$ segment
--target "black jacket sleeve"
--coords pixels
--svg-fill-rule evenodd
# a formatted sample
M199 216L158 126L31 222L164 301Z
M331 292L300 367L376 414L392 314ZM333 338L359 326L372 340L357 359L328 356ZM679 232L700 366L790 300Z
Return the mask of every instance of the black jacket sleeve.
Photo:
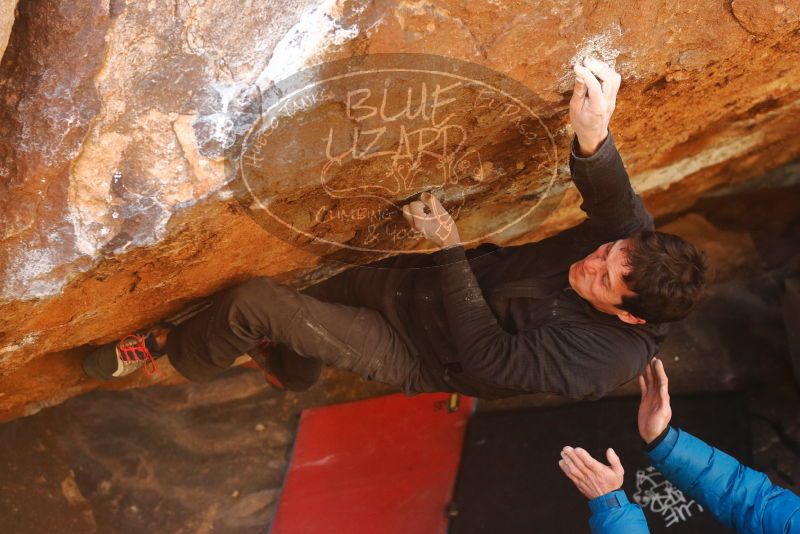
M492 386L527 391L551 392L574 397L598 397L636 375L640 371L649 350L646 340L608 325L588 322L581 324L547 326L512 334L501 327L486 300L461 246L438 251L433 258L441 267L442 292L448 329L464 373ZM577 141L573 140L570 163L573 179L583 198L582 208L590 218L582 224L593 226L594 240L613 240L653 226L653 220L632 188L621 158L610 134L595 154L586 158L577 156Z
M442 292L447 323L463 372L487 385L530 392L551 392L575 398L599 397L635 376L642 367L647 348L645 341L627 337L618 329L599 324L587 324L573 326L553 325L514 334L508 332L501 327L484 298L482 292L466 258L463 247L458 246L442 250L434 254L434 259L442 268Z
M577 137L573 139L571 146L570 167L573 181L581 194L583 201L581 208L588 215L590 223L598 234L609 235L608 240L616 239L620 236L630 235L639 231L654 228L653 218L646 210L641 198L633 189L621 157L615 145L611 132L596 153L588 157L578 157Z

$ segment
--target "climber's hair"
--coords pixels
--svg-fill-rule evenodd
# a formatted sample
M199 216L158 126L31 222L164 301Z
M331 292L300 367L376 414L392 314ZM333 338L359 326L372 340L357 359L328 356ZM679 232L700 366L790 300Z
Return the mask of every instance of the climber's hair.
M628 288L637 294L624 297L619 308L649 322L656 323L676 321L685 317L703 296L706 284L706 255L690 243L675 235L654 231L643 231L631 237L627 261L631 271L623 278Z

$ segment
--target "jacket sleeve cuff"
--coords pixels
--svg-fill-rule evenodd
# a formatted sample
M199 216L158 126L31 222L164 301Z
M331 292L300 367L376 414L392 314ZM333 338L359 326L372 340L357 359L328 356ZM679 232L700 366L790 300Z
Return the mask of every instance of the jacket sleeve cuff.
M661 463L673 450L677 442L679 435L678 431L669 425L666 436L653 448L646 452L652 463Z
M645 452L649 452L656 448L666 437L668 435L670 428L669 424L662 432L662 433L649 443L644 442L644 448Z
M467 260L465 250L462 245L454 245L440 250L434 253L433 256L434 261L439 265L445 265Z
M580 156L579 145L577 136L572 137L570 156L573 161L592 167L605 164L612 159L617 151L613 136L609 130L607 137L593 155L586 157Z
M595 515L614 508L622 507L629 503L627 496L624 490L620 489L597 497L589 501L589 507L593 515Z

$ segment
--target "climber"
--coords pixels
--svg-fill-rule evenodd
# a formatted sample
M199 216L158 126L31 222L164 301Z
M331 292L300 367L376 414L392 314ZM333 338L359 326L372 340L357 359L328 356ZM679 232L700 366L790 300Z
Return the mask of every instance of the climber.
M638 418L638 428L650 461L667 480L711 513L727 527L741 533L766 534L787 534L800 532L800 497L790 491L772 484L766 475L746 467L727 454L710 446L687 432L668 426L672 415L668 390L668 380L661 361L655 358L639 378L641 397ZM558 465L588 500L591 511L590 527L593 534L644 534L649 532L642 508L629 502L622 486L624 471L619 459L612 449L608 449L606 455L611 465L604 465L580 448L564 447Z
M425 193L402 209L408 224L442 249L432 254L403 254L349 270L300 292L266 277L253 278L214 295L208 308L179 325L161 324L100 348L85 358L84 370L94 378L109 379L126 375L166 354L177 371L194 381L210 380L226 370L239 355L248 354L264 369L273 385L299 391L316 382L323 364L349 370L365 377L396 386L406 392L454 391L489 399L531 392L549 392L576 398L597 398L639 375L657 351L669 322L684 318L700 297L705 283L705 256L681 237L653 231L653 221L632 186L608 128L621 78L609 65L593 59L574 66L576 80L568 111L575 134L571 144L570 169L589 218L577 226L539 242L507 248L486 243L468 252L461 246L458 228L434 195Z

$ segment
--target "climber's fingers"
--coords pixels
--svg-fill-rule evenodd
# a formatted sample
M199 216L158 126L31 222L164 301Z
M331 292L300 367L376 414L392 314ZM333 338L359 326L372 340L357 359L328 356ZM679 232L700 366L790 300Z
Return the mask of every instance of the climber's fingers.
M588 99L590 106L592 102L598 103L605 100L600 83L591 71L586 67L577 63L573 66L577 77L581 78L586 86L588 94Z
M621 77L612 67L605 63L590 57L584 58L584 65L601 81L602 93L609 107L614 108L616 98L621 82Z

